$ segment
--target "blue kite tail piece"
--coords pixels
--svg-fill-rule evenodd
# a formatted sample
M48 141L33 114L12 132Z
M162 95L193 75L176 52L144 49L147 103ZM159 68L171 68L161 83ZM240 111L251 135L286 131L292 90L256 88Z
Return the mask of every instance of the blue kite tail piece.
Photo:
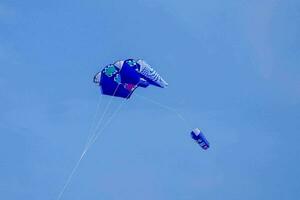
M207 150L210 146L209 142L208 141L205 137L203 133L197 128L195 129L191 132L191 137L203 148L201 149Z

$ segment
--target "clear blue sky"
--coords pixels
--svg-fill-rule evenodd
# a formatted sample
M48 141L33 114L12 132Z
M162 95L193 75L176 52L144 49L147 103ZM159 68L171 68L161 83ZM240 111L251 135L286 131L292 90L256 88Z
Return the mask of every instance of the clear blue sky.
M181 1L139 0L93 0L87 1L69 0L33 1L1 0L0 5L0 151L2 155L0 161L0 200L55 200L69 174L79 157L86 140L99 95L99 89L92 84L92 77L99 68L115 60L127 58L144 58L170 83L167 89L152 88L138 89L137 93L178 109L194 127L199 127L204 131L211 144L209 151L202 151L191 139L188 130L174 114L134 95L124 106L111 125L104 132L85 157L62 199L67 200L120 200L196 200L200 199L215 200L270 200L297 199L300 195L300 145L300 66L300 0L276 0L212 0L208 1L190 0ZM114 109L120 103L120 99L113 99ZM105 97L103 103L110 100Z

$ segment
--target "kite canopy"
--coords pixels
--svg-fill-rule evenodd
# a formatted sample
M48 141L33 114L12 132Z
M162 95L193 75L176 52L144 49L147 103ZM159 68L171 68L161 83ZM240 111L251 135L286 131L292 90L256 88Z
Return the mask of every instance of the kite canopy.
M107 95L119 97L126 98L128 99L137 87L141 87L145 88L151 85L157 86L163 88L164 88L168 85L166 81L148 64L143 60L128 59L123 61L123 60L115 62L114 64L110 64L104 67L101 72L98 72L94 77L94 82L100 86L102 90L102 94Z

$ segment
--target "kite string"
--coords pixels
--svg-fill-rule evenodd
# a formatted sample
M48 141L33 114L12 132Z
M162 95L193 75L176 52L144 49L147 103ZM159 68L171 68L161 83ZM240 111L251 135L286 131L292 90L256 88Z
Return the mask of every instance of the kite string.
M93 132L94 132L93 127L95 126L96 122L96 120L99 114L100 106L102 103L102 99L103 99L102 95L99 95L98 99L97 103L98 101L97 105L96 110L93 116L92 123L90 125L88 131L89 129L88 134L88 138L86 142L85 147L86 147L91 139Z
M85 155L92 146L97 140L100 135L110 123L116 115L116 114L120 112L121 109L124 104L125 101L123 101L110 117L108 120L95 136L93 140L90 143L85 149L82 153L79 160L77 162L70 175L59 196L58 199L59 200L63 194L66 188L69 184L72 179L72 178L80 164L81 161Z
M63 194L70 182L80 163L82 159L84 156L85 152L83 151L79 159L76 163L76 164L72 170L67 180L60 193L59 194L57 199L61 199L61 198ZM96 122L96 117L98 116L100 105L102 102L102 95L99 95L99 98L98 98L96 110L93 116L92 122L89 127L88 134L89 136L85 146L87 145L89 140L90 140L90 137L92 137L91 132L92 134L92 129L94 125Z
M120 112L121 109L124 104L125 101L122 101L118 107L114 112L103 126L95 136L93 141L91 141L90 145L87 150L95 143L100 135L104 130L111 122L116 115L116 114Z
M89 145L86 150L87 152L89 148L95 143L99 136L110 123L116 115L121 109L125 102L126 101L122 101L119 105L118 107L113 113L103 126L101 129L100 126L98 130L97 130L94 138ZM126 99L132 94L133 90L126 96ZM115 94L114 92L114 94L113 97Z
M82 152L82 153L79 160L76 163L76 164L72 170L67 180L58 196L57 200L60 200L64 193L67 187L70 183L72 179L73 176L77 170L78 166L79 168L80 163L84 156L86 152Z
M86 153L90 147L91 146L91 142L94 141L95 135L97 136L97 130L100 125L102 122L104 118L104 116L108 110L112 101L113 97L112 97L106 106L106 107L103 113L102 114L101 118L98 122L97 125L92 134L89 138L85 146L84 150L83 150L79 159L76 163L76 164L73 168L67 180L58 196L57 200L60 200L64 193L67 187L70 183L75 173ZM119 83L115 90L112 96L114 96L120 84Z
M84 150L85 151L89 148L90 144L94 139L92 138L95 138L100 127L100 126L105 118L106 113L108 112L113 99L113 97L111 97L109 102L107 104L105 108L103 113L102 114L100 119L94 129L92 136L91 135L90 139L86 145L86 146ZM118 85L114 91L113 95L111 96L115 96L116 92L118 89L120 85L119 83Z

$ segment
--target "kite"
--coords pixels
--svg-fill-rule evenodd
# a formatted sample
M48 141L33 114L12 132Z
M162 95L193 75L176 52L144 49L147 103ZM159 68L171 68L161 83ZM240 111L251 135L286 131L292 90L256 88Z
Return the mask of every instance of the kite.
M191 134L192 138L205 150L207 150L208 149L210 145L209 143L202 132L197 128L195 129L191 132Z
M94 83L98 84L101 88L102 94L107 95L129 99L132 94L136 88L141 87L145 88L151 85L163 88L167 87L168 83L148 64L144 60L138 59L139 60L132 59L128 59L123 61L118 61L113 64L110 64L106 66L99 72L94 76Z

